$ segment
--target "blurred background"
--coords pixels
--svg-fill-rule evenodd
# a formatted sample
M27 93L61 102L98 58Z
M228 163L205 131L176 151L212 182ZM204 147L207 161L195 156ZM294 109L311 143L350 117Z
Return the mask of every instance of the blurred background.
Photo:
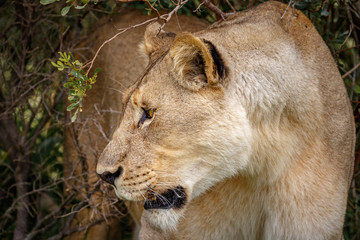
M184 1L160 0L125 2L110 0L66 0L1 0L0 5L0 239L90 239L94 236L90 232L97 227L116 225L116 232L111 232L108 227L102 227L109 238L124 239L131 239L134 224L126 212L124 204L111 194L111 190L101 184L94 172L93 164L88 164L89 155L95 162L100 150L95 152L96 147L91 147L94 153L83 153L80 125L84 127L86 119L80 114L75 123L70 122L75 112L66 113L68 94L74 94L74 89L69 90L63 86L69 79L71 68L60 71L50 63L60 58L58 52L72 52L80 62L74 68L79 69L96 55L96 51L103 42L120 31L115 25L115 20L124 18L122 28L129 27L129 18L124 17L128 11L138 11L138 23L143 23L148 15L157 16L156 10L161 14L172 13L197 17L206 24L210 24L222 18L217 9L225 13L244 10L264 2L255 0L215 0L211 1L193 0ZM301 10L314 24L333 55L348 91L352 106L357 129L360 121L360 2L356 0L299 0L291 2L281 1L291 6ZM360 164L359 146L357 143L356 150L354 178L350 189L344 229L344 239L360 239ZM99 133L99 137L110 138L112 130L109 126ZM95 31L106 24L113 27L113 31L104 33ZM142 41L134 34L128 37L128 41ZM94 200L102 198L105 190L108 194L106 201ZM106 74L106 68L98 73L101 82L101 74ZM69 158L75 155L77 160L69 163ZM90 89L87 97L96 96ZM209 2L217 8L209 10ZM87 111L86 98L82 110ZM106 57L100 50L99 59ZM118 63L128 60L123 56ZM84 71L79 70L79 74L86 75ZM116 38L126 37L125 33ZM95 73L91 70L89 78Z

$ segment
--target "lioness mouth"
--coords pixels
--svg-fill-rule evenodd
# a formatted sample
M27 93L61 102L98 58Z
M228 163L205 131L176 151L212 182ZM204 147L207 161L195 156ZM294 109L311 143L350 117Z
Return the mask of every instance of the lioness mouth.
M145 201L144 208L145 210L154 209L164 209L179 208L183 205L184 205L186 200L186 196L183 187L179 186L173 189L170 189L163 193L156 196L154 200L149 200Z

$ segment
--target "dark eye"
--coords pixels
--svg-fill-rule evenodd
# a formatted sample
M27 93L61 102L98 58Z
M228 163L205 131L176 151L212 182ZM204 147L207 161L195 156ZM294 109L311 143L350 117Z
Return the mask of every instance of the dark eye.
M145 110L144 108L144 112L147 119L151 119L152 118L154 114L154 110L152 109Z
M143 109L143 113L140 120L139 121L138 126L136 127L140 127L146 120L151 119L153 118L154 114L154 109Z

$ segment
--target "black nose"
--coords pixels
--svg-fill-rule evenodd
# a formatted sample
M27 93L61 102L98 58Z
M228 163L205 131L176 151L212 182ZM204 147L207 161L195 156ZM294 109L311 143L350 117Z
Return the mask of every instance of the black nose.
M114 185L114 183L115 179L121 175L123 171L123 168L121 167L119 167L117 171L113 173L112 173L108 171L103 172L105 173L99 174L98 174L101 179L113 185Z

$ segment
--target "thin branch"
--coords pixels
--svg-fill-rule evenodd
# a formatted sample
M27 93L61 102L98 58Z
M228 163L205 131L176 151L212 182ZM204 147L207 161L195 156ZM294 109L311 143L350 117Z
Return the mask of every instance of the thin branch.
M59 214L62 209L64 209L67 204L73 199L74 195L75 194L69 194L66 199L62 203L60 207L59 205L59 208L54 211L53 211L46 216L39 220L37 222L35 226L30 233L26 236L25 240L29 240L33 238L36 234L43 232L57 222L57 221L55 218L55 216ZM40 228L46 221L50 219L50 218L54 218L54 222L53 220L52 224L48 224L42 228Z
M209 0L202 0L202 2L204 5L205 6L210 10L214 12L217 17L222 19L225 20L226 20L226 18L234 14L234 12L230 13L225 13L216 6Z
M188 0L182 1L180 0L176 5L176 6L170 13L163 15L168 17L165 19L165 23L161 26L160 30L163 29L163 28L167 22L169 22L173 15L174 14L183 6L188 2Z
M280 19L283 19L286 14L287 11L290 6L291 6L293 10L294 10L296 2L298 1L296 0L290 0L285 10L284 11L284 12Z
M292 2L292 0L290 0L283 14L280 19L283 19L286 13Z
M158 16L158 18L161 18L161 16L158 10L152 6L150 2L147 0L117 0L120 2L131 2L140 1L145 2L148 6L152 10L156 12Z
M233 5L228 1L230 0L225 0L228 5L228 6L233 10L231 11L235 13L236 11L236 10Z
M356 45L351 47L340 49L334 52L333 54L336 55L342 52L354 49L355 48L360 48L360 45Z
M200 9L202 8L200 7L204 5L204 2L201 2L193 12L196 13L196 12L200 12L201 10Z
M102 43L102 44L98 49L95 54L95 55L91 61L85 65L84 66L84 67L90 64L90 66L86 73L86 75L87 77L89 73L92 68L93 64L95 61L99 53L104 46L113 40L118 36L131 29L133 29L146 24L154 21L158 19L159 18L153 18L151 19L150 19L141 23L131 26L127 28L120 29L120 31L114 35L114 36Z
M359 63L350 70L343 75L342 76L343 80L345 78L353 72L358 68L360 67L360 63Z

